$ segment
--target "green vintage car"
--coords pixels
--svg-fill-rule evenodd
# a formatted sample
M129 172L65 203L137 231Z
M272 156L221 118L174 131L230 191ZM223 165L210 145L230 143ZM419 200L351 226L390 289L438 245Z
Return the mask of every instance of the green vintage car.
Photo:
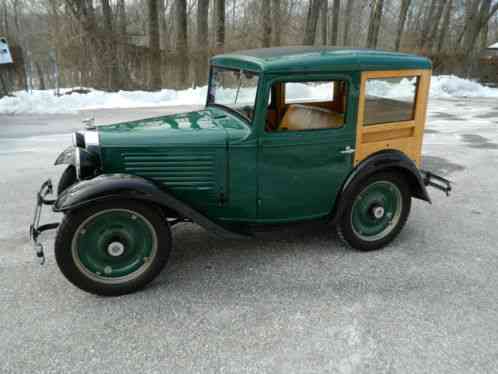
M211 59L207 102L202 110L123 123L90 127L74 134L73 144L58 157L55 163L68 165L59 182L55 201L46 198L52 191L51 181L44 182L38 194L37 207L31 231L37 255L44 259L43 248L38 241L39 233L58 227L55 243L55 257L60 270L76 286L88 292L104 295L120 295L138 290L155 278L165 265L172 246L171 227L182 222L194 222L212 233L228 238L244 238L265 227L299 221L322 220L336 227L340 237L348 246L363 251L376 250L391 242L403 227L409 214L412 197L431 202L425 186L430 185L449 193L451 187L447 180L419 169L432 62L425 58L404 54L369 50L304 47L288 47L244 51L216 56ZM53 205L53 211L65 213L62 223L38 224L43 204ZM396 88L404 87L402 94Z

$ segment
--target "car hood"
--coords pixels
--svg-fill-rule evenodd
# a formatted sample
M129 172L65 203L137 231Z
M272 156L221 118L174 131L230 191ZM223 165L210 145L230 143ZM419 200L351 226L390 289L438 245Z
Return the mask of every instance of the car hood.
M100 146L105 147L150 146L207 145L220 146L247 136L250 131L243 121L217 108L208 108L198 111L169 115L128 122L98 126Z

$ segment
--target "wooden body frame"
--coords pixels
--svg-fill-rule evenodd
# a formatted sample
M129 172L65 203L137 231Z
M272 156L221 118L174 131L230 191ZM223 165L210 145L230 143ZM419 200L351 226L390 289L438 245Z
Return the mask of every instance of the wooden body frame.
M427 106L431 75L431 70L397 70L393 71L369 71L361 73L360 92L358 104L356 148L354 162L354 166L371 155L381 150L394 149L401 151L414 161L417 166L420 166L422 145L426 118ZM415 107L413 120L399 122L383 123L364 126L365 99L366 91L366 80L376 78L402 78L405 77L419 77L415 99Z

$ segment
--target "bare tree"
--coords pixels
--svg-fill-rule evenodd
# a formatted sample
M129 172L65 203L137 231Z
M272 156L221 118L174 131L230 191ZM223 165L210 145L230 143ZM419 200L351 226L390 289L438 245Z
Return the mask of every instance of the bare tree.
M446 5L446 9L438 40L437 49L438 53L439 52L443 51L445 39L449 29L450 22L452 11L453 4L453 0L448 0L447 4Z
M281 16L281 1L279 0L273 0L272 8L273 22L274 27L273 28L273 44L278 47L281 43L281 21L282 23Z
M465 56L469 57L474 49L475 43L481 31L488 23L491 18L498 10L498 2L491 6L492 0L474 0L472 7L471 13L468 18L463 33L463 49Z
M401 0L401 3L398 23L397 27L397 31L395 43L395 50L399 52L402 37L404 30L407 15L409 8L411 4L411 0Z
M351 24L353 7L354 7L355 0L348 0L346 2L345 21L344 19L343 45L348 46L349 46L351 42L350 41Z
M332 13L332 18L331 16L332 22L330 32L330 39L329 43L332 45L337 45L338 43L338 36L340 13L340 8L341 4L340 0L333 0Z
M110 91L117 91L120 87L120 77L119 66L116 42L117 42L113 28L113 16L109 0L102 0L102 8L104 19L103 37L105 45L106 56L104 69L107 80L106 89Z
M382 20L384 0L374 0L372 3L372 8L369 23L368 33L367 40L367 48L376 48L377 46L380 29L380 25Z
M445 6L446 0L439 0L436 5L436 9L434 19L430 26L430 31L429 36L427 41L427 45L429 50L432 50L437 34L440 22L442 18L443 13Z
M329 23L328 16L328 0L322 0L322 8L320 16L321 24L321 41L323 45L327 45L328 33L328 21Z
M187 82L188 66L187 49L188 51L187 30L187 4L186 0L176 0L176 10L175 14L176 24L176 48L178 53L179 61L179 69L178 80L180 86L184 86Z
M196 64L196 75L195 79L198 86L206 82L207 76L207 70L205 65L207 61L208 32L208 22L209 0L198 0L197 5L197 40L198 60Z
M310 0L306 21L305 33L303 41L303 45L313 45L316 37L316 32L319 14L320 7L323 0Z
M216 48L220 51L224 51L225 39L225 0L215 0L216 16L216 23L215 42Z
M272 31L271 8L271 0L263 0L261 9L262 13L263 24L263 28L262 43L263 47L270 47L271 43Z
M435 21L435 13L437 5L440 0L431 0L430 6L426 11L420 37L419 46L420 48L424 48L428 42L429 36L431 32L432 26Z
M160 90L162 85L161 74L161 55L160 44L159 29L158 6L158 0L148 0L148 22L149 28L148 32L149 38L149 66L150 76L149 89L154 90Z

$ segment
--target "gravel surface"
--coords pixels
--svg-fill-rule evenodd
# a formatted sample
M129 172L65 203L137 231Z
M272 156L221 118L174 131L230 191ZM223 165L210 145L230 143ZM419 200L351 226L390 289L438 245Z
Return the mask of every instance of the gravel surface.
M180 372L225 373L239 372L250 373L496 373L498 369L498 233L496 229L498 213L498 123L495 100L432 100L424 150L424 166L449 177L456 183L450 199L432 189L433 205L415 201L407 225L395 242L385 249L371 254L343 249L330 226L309 224L261 234L253 239L239 242L214 238L197 226L186 224L174 228L174 249L168 265L155 282L142 292L117 298L103 298L84 293L65 281L53 258L53 233L44 234L43 241L47 246L47 264L38 266L26 235L34 207L34 195L42 181L50 177L56 180L63 169L52 166L55 157L70 141L70 132L81 127L80 120L95 113L98 123L156 115L187 108L106 110L70 115L0 117L0 287L0 373L165 373ZM43 222L58 217L46 209Z

